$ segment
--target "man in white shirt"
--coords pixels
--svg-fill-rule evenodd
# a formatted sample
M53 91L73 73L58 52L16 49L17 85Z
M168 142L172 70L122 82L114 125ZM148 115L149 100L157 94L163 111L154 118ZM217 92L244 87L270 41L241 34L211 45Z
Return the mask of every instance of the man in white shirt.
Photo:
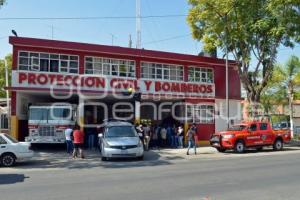
M64 135L65 133L66 144L67 152L68 154L72 154L73 150L73 145L72 138L71 138L73 130L71 124L66 130L65 128Z

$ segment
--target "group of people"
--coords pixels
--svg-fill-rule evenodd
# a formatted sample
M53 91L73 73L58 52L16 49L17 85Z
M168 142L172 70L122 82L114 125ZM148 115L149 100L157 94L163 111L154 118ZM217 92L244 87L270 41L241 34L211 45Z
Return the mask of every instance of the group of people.
M183 148L184 130L182 125L177 126L169 124L165 126L161 125L151 126L149 124L145 125L141 124L136 124L136 130L140 137L144 145L144 149L147 151L150 148L156 148L158 149L164 147L179 148ZM82 132L77 124L75 127L70 126L64 131L66 141L67 153L72 155L73 159L80 157L80 158L84 158L83 150L85 138L85 135L83 131ZM194 152L196 155L197 126L194 123L188 130L186 134L188 141L187 155L189 155L190 148L194 148ZM94 139L91 139L91 133L88 138L89 148L95 144ZM96 132L99 132L100 126Z
M169 125L160 125L150 126L148 123L147 125L143 124L136 124L136 129L144 145L145 150L148 150L150 148L158 148L164 147L179 148L183 148L184 130L183 126L181 125L180 124L177 128L175 125L167 124ZM188 130L186 134L188 141L188 146L187 155L189 155L189 152L192 147L194 147L194 151L196 155L197 126L194 123Z
M73 160L74 159L79 157L83 159L84 157L83 151L84 141L84 132L80 130L79 126L77 125L76 125L73 130L72 126L69 126L64 132L66 141L67 153L72 155Z

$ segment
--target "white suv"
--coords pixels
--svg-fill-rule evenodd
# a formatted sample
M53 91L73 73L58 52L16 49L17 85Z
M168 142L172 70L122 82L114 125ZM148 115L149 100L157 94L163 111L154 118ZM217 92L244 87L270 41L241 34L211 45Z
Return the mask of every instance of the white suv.
M33 152L30 148L30 143L26 142L19 142L15 139L13 138L9 135L4 133L0 133L0 165L7 167L13 166L15 164L16 160L19 160L25 158L29 158L33 157Z

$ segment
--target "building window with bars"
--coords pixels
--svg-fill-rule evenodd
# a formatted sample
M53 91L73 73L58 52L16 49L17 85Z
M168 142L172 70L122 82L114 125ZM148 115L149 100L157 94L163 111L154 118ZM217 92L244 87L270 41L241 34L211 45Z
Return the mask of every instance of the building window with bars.
M209 124L213 124L214 122L214 106L212 105L194 104L188 104L186 107L186 117L188 122L193 123Z
M147 79L155 79L164 80L179 81L183 81L183 66L178 65L166 64L154 63L146 62L142 62L141 65L141 77Z
M111 59L107 58L95 57L86 57L85 60L85 74L94 74L107 75L123 77L135 77L135 62L130 60Z
M79 71L79 57L75 55L59 54L44 53L34 52L29 52L21 51L19 52L18 63L18 69L21 70L29 71L46 72L54 72L61 73L59 72L68 73L73 73L77 74Z
M193 67L189 67L188 72L188 81L191 82L211 83L213 83L214 82L213 71L212 69L208 68Z
M1 121L0 125L0 129L8 129L8 119L7 114L0 114L0 121Z

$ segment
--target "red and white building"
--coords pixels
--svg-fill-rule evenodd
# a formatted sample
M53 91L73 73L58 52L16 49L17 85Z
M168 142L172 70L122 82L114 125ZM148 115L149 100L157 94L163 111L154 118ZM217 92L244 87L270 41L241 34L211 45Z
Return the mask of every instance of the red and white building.
M149 119L154 123L160 123L169 118L173 109L173 115L181 117L180 121L187 127L189 123L195 122L198 127L198 140L207 143L212 133L227 128L225 98L226 94L225 69L225 60L215 58L139 49L61 41L18 37L10 37L9 41L13 46L12 85L8 88L11 92L11 126L12 135L21 140L28 135L27 121L28 117L28 106L36 103L67 102L74 104L82 104L86 106L79 106L78 118L82 125L94 123L100 123L106 117L113 117L110 111L121 101L119 97L130 88L142 94L142 102L136 102L129 98L125 101L128 105L120 105L119 109L131 110L133 120ZM235 122L240 119L240 110L241 92L239 76L234 62L229 61L229 114ZM103 115L104 111L101 105L107 105L109 112L108 116ZM133 110L129 108L133 105Z

